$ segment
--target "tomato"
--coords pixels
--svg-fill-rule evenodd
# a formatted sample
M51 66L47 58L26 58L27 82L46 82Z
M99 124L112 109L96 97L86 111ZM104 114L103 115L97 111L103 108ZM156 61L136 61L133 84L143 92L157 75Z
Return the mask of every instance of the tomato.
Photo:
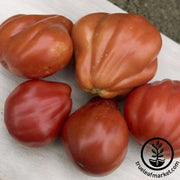
M127 149L129 135L127 126L125 121L118 109L118 106L116 102L112 100L106 100L99 98L93 98L86 104L72 114L68 119L63 126L61 134L62 140L63 145L67 152L77 165L79 167L88 174L100 176L101 175L105 175L111 172L117 168L121 164L125 157Z
M74 43L76 64L76 80L82 90L98 95L104 98L111 98L120 95L125 95L131 91L135 87L143 84L149 81L155 75L157 68L157 56L161 48L162 42L159 31L153 25L140 15L134 14L126 14L118 13L114 14L100 13L95 13L84 16L76 22L72 29L72 38Z
M72 39L71 41L70 33L72 26L72 22L68 19L62 16L56 15L16 15L6 20L0 27L0 63L7 69L11 72L18 76L34 79L39 79L51 75L65 67L69 62L71 58L73 50Z
M11 135L20 142L28 146L37 147L46 145L53 141L58 135L61 128L63 122L67 117L71 110L72 103L70 95L71 93L71 88L67 84L37 80L31 80L23 83L16 87L8 97L5 103L4 116L5 123L8 130Z
M160 137L165 139L172 145L176 157L180 156L180 81L174 81L166 79L167 80L159 81L144 85L134 90L128 97L125 106L125 117L127 121L129 129L136 140L140 145L144 143L151 138Z

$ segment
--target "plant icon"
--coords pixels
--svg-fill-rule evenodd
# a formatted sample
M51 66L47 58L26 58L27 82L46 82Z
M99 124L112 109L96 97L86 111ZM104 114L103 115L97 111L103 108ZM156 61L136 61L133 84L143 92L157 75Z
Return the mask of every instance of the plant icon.
M142 161L149 169L157 171L162 170L166 168L172 163L174 156L174 152L173 148L169 142L167 140L160 137L155 137L146 141L142 147L141 152L141 157ZM167 152L168 153L168 157L166 160L165 158ZM150 152L151 154L151 155L149 154Z
M152 157L157 159L153 160L155 159L149 159L150 164L155 167L160 167L164 164L165 160L166 159L159 159L163 157L163 154L164 150L162 146L162 143L159 143L159 139L156 143L155 145L153 142L152 147L153 147L152 150L153 155L152 156Z

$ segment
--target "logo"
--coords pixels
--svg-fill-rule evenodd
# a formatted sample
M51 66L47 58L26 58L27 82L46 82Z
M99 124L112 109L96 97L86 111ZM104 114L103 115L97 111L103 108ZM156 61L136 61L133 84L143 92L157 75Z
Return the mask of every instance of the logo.
M166 168L172 163L174 155L174 152L172 147L170 143L166 140L162 138L153 138L149 140L143 145L143 146L141 150L141 158L143 162L149 169L159 171L157 170L162 170Z
M147 141L146 141L142 147L141 152L141 156L142 164L139 160L135 163L139 170L145 175L149 177L156 178L162 178L167 176L173 173L178 167L180 163L179 161L177 161L173 164L174 153L172 145L165 139L158 137L150 139Z

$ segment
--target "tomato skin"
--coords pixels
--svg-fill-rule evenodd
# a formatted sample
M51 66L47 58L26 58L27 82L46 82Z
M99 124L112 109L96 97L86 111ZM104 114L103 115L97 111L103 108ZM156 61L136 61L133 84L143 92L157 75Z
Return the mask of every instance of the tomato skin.
M64 147L66 151L74 161L82 170L91 175L99 176L106 175L113 171L121 164L125 157L127 150L129 135L128 129L125 121L118 109L118 106L116 102L112 100L106 100L99 98L93 98L86 104L79 109L70 116L63 126L61 133L62 141Z
M62 16L58 15L27 15L21 14L19 15L13 16L8 19L0 25L0 63L8 70L17 76L29 78L33 79L37 79L49 76L60 70L66 66L69 62L71 60L73 49L72 41L70 36L70 32L72 27L72 22L68 19Z
M129 129L137 142L141 145L145 143L148 139L156 137L160 137L165 139L170 142L174 150L175 157L180 157L180 81L166 79L162 81L159 81L144 85L136 89L129 95L125 104L125 108L124 110L125 114L125 118L128 124Z
M4 116L5 123L8 130L11 135L20 142L25 145L33 147L37 147L44 146L52 142L58 135L63 122L67 117L71 111L72 101L70 96L71 92L71 88L67 84L61 83L44 81L40 80L31 80L23 83L16 87L8 97L5 103Z
M104 98L111 98L120 95L127 95L132 89L149 81L155 75L157 68L157 56L161 48L162 42L160 33L155 26L154 26L147 20L143 17L137 14L131 14L117 13L113 14L103 13L93 13L85 16L78 20L74 25L72 29L72 37L74 46L76 65L76 77L79 87L83 90L100 96Z

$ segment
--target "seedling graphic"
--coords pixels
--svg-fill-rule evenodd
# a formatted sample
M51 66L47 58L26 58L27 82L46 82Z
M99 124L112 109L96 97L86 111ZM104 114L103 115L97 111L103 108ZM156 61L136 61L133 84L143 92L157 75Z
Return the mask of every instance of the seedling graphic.
M160 167L164 164L165 160L166 159L159 159L163 157L164 148L162 147L162 143L159 143L159 139L155 144L153 142L152 147L153 147L152 149L152 153L153 153L152 157L156 159L149 159L150 164L155 167Z

